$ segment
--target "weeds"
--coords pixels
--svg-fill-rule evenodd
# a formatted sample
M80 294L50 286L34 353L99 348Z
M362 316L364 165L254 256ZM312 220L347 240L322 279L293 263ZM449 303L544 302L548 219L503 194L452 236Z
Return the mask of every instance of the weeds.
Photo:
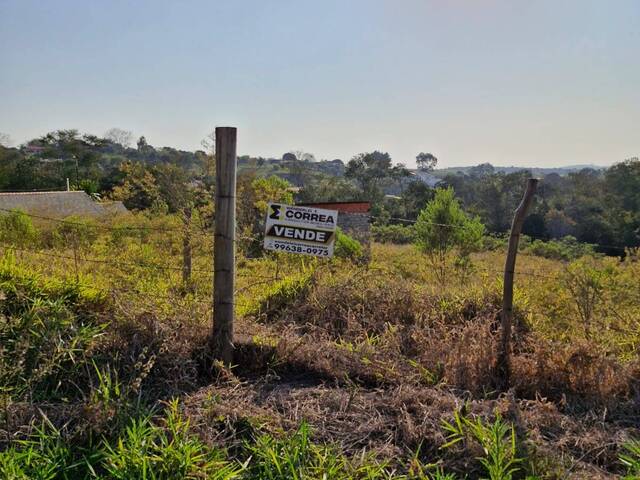
M630 442L626 443L622 446L624 452L619 457L621 462L627 470L627 474L624 478L627 480L631 480L640 478L640 441L636 440L631 440Z
M93 234L81 245L84 256L110 260L100 264L78 262L81 283L69 279L69 263L54 258L48 263L26 252L18 261L8 252L0 263L0 380L3 394L0 424L0 478L240 478L450 480L456 478L523 479L528 468L548 480L568 470L579 479L597 471L638 477L638 445L631 441L620 454L616 446L620 434L637 438L638 330L638 260L631 255L622 262L601 258L579 260L605 275L585 288L597 291L597 299L579 308L565 274L561 262L523 254L518 263L513 398L498 397L491 390L491 369L501 301L496 294L504 254L499 249L471 254L474 270L461 282L438 283L438 274L425 266L412 246L373 245L373 263L367 268L340 260L327 263L280 257L276 281L274 257L238 260L238 367L214 377L201 360L211 317L206 300L211 295L210 268L210 240L194 238L193 293L185 296L172 286L180 283L180 271L146 268L135 264L180 266L180 236L159 236L154 228L179 226L178 219L133 217L126 222L145 228ZM465 414L458 413L443 432L440 421L464 403ZM520 450L513 426L502 418L512 419L527 438ZM54 245L54 236L38 233L38 243ZM184 408L172 401L162 413L157 407L177 395ZM420 444L420 462L406 460ZM43 411L48 417L41 427L33 427ZM52 253L70 255L61 242ZM449 265L446 277L455 278ZM132 267L117 268L119 261ZM589 339L583 337L588 323Z
M475 440L482 448L484 455L479 460L488 476L488 480L511 480L520 469L519 465L524 459L517 457L516 436L514 427L503 420L500 415L496 415L494 422L487 424L480 418L471 419L462 415L458 412L454 412L454 422L443 421L443 427L447 434L447 442L441 448L450 448L461 442L467 442L471 439Z
M73 380L83 373L88 363L87 353L104 330L104 325L94 324L87 318L82 318L75 314L62 299L51 300L38 297L24 300L21 308L8 314L0 325L0 341L3 347L0 351L0 380L5 389L9 389L15 397L19 398L27 393L36 398L49 398L83 394L75 388Z

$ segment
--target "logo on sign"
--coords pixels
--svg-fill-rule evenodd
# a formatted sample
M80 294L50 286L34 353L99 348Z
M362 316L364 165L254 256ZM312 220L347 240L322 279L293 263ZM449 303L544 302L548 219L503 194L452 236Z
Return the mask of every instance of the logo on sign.
M278 220L280 218L280 214L281 206L276 204L271 204L270 207L270 213L269 218L272 219Z

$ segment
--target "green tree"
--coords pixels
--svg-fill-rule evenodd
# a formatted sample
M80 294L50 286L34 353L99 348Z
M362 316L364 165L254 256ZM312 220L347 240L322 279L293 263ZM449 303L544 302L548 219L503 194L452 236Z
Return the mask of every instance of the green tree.
M421 212L415 225L417 247L426 254L435 271L440 282L445 283L447 266L454 251L462 259L468 259L469 255L475 248L479 248L484 231L484 226L478 217L470 218L462 209L457 199L452 188L440 188L435 191L434 199L428 203Z
M304 186L296 196L298 201L311 203L318 202L352 201L361 198L361 191L350 181L342 177L338 177L321 174L316 174Z
M119 174L122 179L119 185L114 187L111 196L114 200L121 200L127 208L135 210L147 209L161 201L160 189L153 174L141 164L136 164L129 162L124 162L119 169Z
M416 157L416 161L418 169L424 171L430 171L434 170L437 164L438 160L433 154L421 152Z
M393 165L390 155L385 152L374 151L374 152L358 154L349 161L346 167L345 176L356 181L360 186L366 199L372 202L380 202L384 196L381 187L385 181L395 181L408 175L406 168L402 164Z
M257 178L254 172L245 172L238 177L237 188L237 231L240 237L240 247L245 253L256 254L261 251L261 239L264 229L264 223L268 202L278 202L288 204L293 204L293 195L291 191L291 184L285 180L276 176L265 178Z
M626 246L640 246L640 160L636 157L614 165L606 171L604 178L605 192L606 215L610 222L614 234L613 239L618 244Z

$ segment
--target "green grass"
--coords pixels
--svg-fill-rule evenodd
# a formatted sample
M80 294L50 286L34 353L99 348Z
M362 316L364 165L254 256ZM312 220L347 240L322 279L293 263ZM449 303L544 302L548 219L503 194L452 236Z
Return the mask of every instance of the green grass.
M486 423L480 418L472 419L455 412L453 422L443 421L443 428L447 433L447 441L442 448L451 448L458 444L470 441L476 441L481 447L485 455L478 459L483 468L488 480L512 480L520 470L524 459L517 456L516 437L514 426L503 420L499 414L492 423Z
M452 480L456 478L521 479L534 470L512 423L499 416L458 416L430 438L429 458L409 458L420 438L402 443L402 433L423 421L408 405L384 405L398 417L362 435L376 447L387 442L395 449L391 456L354 453L353 446L313 440L334 438L330 428L315 436L302 408L293 422L260 396L271 394L261 386L290 388L301 404L324 400L303 397L286 369L273 368L259 378L232 373L214 378L197 361L210 327L211 269L210 237L195 237L193 292L182 291L179 269L146 268L135 264L180 267L181 235L159 235L152 227L177 226L175 219L148 220L134 217L126 221L149 229L99 233L82 245L78 284L70 261L7 251L0 261L0 392L6 408L2 418L8 424L11 411L32 408L31 423L7 426L12 441L5 440L0 453L0 477L22 479L144 478L337 479ZM379 374L375 387L358 383L344 408L338 401L321 414L361 415L364 424L370 411L354 406L367 395L384 397L393 389L419 393L429 391L461 401L494 402L483 378L476 389L455 383L447 355L458 355L461 371L485 361L472 350L479 342L489 350L491 336L474 338L474 328L490 323L499 310L500 277L505 253L499 249L473 253L470 274L449 265L442 283L412 245L373 245L371 265L361 266L342 260L323 262L291 256L267 256L255 259L238 256L238 332L251 338L272 355L286 354L294 376L312 372L328 390ZM608 363L631 368L637 360L640 262L596 257L566 262L551 259L547 250L534 257L522 251L517 261L515 315L525 337L518 364L525 379L550 378L549 390L564 395L571 386L552 384L553 377L563 374L586 392L601 386L613 404L624 397L614 388L604 390L623 370L592 379L578 376L596 369L590 356L553 357L555 352L589 340L588 352L604 352ZM227 436L221 445L211 439L219 432L191 410L181 411L177 400L162 404L168 398L186 399L209 386L221 400L220 424L255 422L250 436ZM640 475L640 446L634 440L622 446L618 464L608 466L613 474ZM257 395L246 412L219 392L232 385L248 397ZM586 309L576 287L596 274L598 282ZM533 347L547 341L549 361L535 364L542 374L525 368L539 359ZM47 253L71 256L66 245L53 242ZM445 402L446 411L426 420L436 425L454 407ZM547 403L549 410L571 408L572 398L565 404ZM105 259L105 263L82 262L82 257ZM318 429L326 428L317 416L310 418ZM304 335L287 337L288 330L304 331ZM399 410L409 421L401 426Z
M627 470L627 474L624 478L627 480L631 480L640 478L640 440L632 440L622 445L622 452L619 457L621 462Z

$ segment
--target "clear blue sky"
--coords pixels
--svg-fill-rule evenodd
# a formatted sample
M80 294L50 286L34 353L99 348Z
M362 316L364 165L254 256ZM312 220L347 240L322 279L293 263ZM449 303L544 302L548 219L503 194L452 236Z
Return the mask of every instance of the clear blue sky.
M0 132L9 133L16 144L54 129L69 128L99 134L114 126L145 135L151 144L196 150L201 140L216 124L239 127L239 153L277 157L286 151L302 149L322 158L349 158L360 151L387 150L396 162L412 164L418 151L434 152L442 166L478 164L548 166L582 163L610 164L640 154L640 0L452 0L176 1L0 0Z

